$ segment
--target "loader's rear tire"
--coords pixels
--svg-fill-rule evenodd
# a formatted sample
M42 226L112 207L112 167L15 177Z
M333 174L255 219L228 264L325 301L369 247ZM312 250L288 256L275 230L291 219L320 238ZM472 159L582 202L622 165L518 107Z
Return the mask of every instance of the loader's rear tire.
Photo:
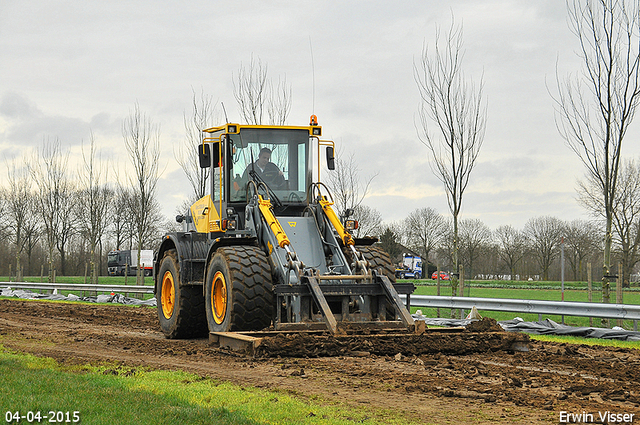
M159 322L165 337L172 339L189 338L205 336L207 331L204 301L201 286L180 286L179 264L176 250L169 250L165 254L160 263L156 292Z
M387 276L392 283L396 283L395 269L392 264L389 254L383 250L375 246L356 246L355 249L362 253L363 257L368 261L372 270L376 270Z
M260 248L251 246L221 247L214 255L208 268L205 286L205 308L209 332L245 331L261 330L269 326L273 318L274 302L270 267L267 258Z

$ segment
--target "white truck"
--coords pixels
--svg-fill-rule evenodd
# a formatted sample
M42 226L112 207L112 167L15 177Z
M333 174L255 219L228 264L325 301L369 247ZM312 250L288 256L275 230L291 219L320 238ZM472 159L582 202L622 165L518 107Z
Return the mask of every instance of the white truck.
M126 274L130 276L135 276L136 274L138 262L138 250L113 250L108 253L108 274L111 276L124 276ZM144 276L151 276L153 268L153 250L141 250L140 261Z
M421 257L408 254L403 254L403 259L401 267L395 269L396 278L405 279L405 278L412 279L420 279L424 276L423 271L423 263Z

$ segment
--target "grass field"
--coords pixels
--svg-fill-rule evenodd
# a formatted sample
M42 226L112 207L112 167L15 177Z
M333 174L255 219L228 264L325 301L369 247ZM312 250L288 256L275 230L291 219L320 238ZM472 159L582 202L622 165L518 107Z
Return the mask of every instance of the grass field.
M414 424L398 412L361 407L356 409L342 405L330 404L321 400L300 399L290 393L239 386L180 371L158 371L112 365L102 366L71 366L58 364L52 359L11 352L0 346L0 389L1 423L17 423L12 417L40 413L43 423L48 423L53 415L57 415L58 422L76 423L74 416L83 424L240 424L246 425L269 424L340 424L351 423L384 424ZM23 418L19 423L28 423Z

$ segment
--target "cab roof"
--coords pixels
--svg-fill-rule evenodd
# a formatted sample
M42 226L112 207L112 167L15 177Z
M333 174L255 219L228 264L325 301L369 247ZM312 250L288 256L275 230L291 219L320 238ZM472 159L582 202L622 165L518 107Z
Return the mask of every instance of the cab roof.
M321 126L316 125L304 126L294 126L272 125L244 125L233 123L228 123L221 126L212 127L207 129L204 129L203 132L211 133L211 138L218 138L223 134L238 134L243 128L260 129L296 130L304 130L308 131L310 137L320 137L322 134Z

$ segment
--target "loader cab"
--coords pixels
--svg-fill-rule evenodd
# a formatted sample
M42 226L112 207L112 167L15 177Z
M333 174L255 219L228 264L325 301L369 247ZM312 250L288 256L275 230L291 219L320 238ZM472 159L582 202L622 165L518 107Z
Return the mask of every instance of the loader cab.
M318 157L318 170L320 165L318 153L323 146L330 146L327 158L327 167L333 169L333 142L320 140L321 127L314 123L307 127L247 125L229 124L204 130L206 136L198 149L201 168L210 168L209 181L209 194L192 205L190 218L196 231L208 233L225 231L224 222L225 218L234 218L237 222L239 231L244 227L244 209L256 190L264 197L270 199L275 210L294 216L302 214L309 202L307 194L314 178L319 179L318 172L313 161Z
M252 196L254 184L260 185L261 180L271 190L271 196L275 195L283 205L293 206L306 204L306 190L311 183L311 173L309 147L309 130L300 129L253 128L242 128L238 134L228 134L230 160L228 175L230 181L229 190L229 204L242 204L247 202L247 197Z

